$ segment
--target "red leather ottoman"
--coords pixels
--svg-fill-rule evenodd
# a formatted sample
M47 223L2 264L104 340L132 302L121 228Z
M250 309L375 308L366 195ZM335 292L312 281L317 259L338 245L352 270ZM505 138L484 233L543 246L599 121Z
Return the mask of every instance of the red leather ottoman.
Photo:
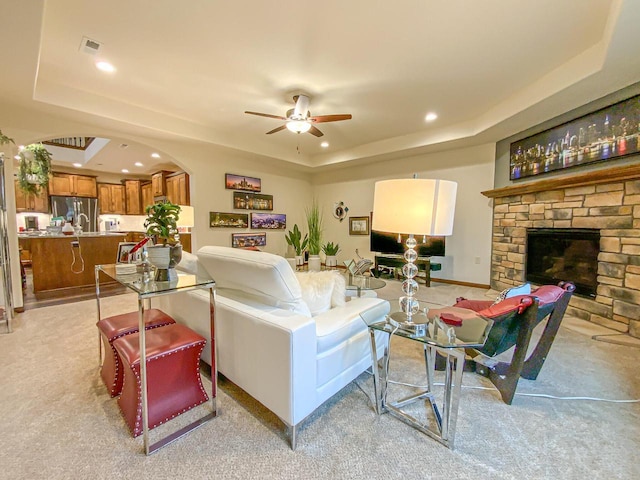
M113 347L112 342L120 337L138 332L139 328L138 311L101 319L97 324L104 347L105 351L105 356L101 370L101 376L112 397L119 395L122 389L122 374L119 355ZM145 330L148 330L175 323L174 319L158 309L149 309L144 312L145 326Z
M148 419L149 429L154 428L191 409L207 401L208 397L201 382L199 363L201 353L206 343L206 339L182 324L174 324L147 331L145 335L147 362ZM121 357L124 371L124 384L118 403L125 419L134 437L142 434L142 401L140 369L139 332L114 340L113 345Z

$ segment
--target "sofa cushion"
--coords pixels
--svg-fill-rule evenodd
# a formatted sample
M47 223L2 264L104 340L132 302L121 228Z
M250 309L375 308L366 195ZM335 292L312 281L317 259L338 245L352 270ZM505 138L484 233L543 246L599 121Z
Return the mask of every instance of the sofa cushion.
M197 253L198 261L215 281L217 287L241 291L264 298L265 303L289 310L298 308L302 300L302 296L300 286L290 265L283 257L265 252L251 251L227 247L211 246L204 246Z
M301 288L302 298L309 308L312 316L317 315L337 306L344 306L345 302L346 283L344 277L337 271L322 271L318 272L296 272L295 274Z

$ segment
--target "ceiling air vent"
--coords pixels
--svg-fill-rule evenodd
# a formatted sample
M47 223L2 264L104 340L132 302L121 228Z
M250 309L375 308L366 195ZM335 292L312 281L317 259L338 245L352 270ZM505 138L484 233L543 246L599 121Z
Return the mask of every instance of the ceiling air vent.
M99 42L91 39L87 37L83 37L81 43L80 50L84 52L89 54L94 55L102 48L102 44Z

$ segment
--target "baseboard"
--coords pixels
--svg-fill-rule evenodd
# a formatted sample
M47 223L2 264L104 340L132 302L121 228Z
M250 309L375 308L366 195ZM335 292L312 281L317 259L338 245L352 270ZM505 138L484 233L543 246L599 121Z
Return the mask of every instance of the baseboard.
M470 287L486 289L490 289L490 285L486 284L482 284L452 280L437 278L431 277L431 282L436 282L450 284L465 286Z

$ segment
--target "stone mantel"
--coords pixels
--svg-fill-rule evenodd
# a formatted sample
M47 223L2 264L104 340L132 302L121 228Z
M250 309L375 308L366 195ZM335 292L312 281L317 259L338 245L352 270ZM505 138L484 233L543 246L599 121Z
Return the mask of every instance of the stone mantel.
M505 197L559 189L608 183L619 181L632 180L640 178L640 164L630 165L593 171L586 173L575 175L559 177L522 184L513 185L501 188L480 192L485 196L489 198L500 198Z

